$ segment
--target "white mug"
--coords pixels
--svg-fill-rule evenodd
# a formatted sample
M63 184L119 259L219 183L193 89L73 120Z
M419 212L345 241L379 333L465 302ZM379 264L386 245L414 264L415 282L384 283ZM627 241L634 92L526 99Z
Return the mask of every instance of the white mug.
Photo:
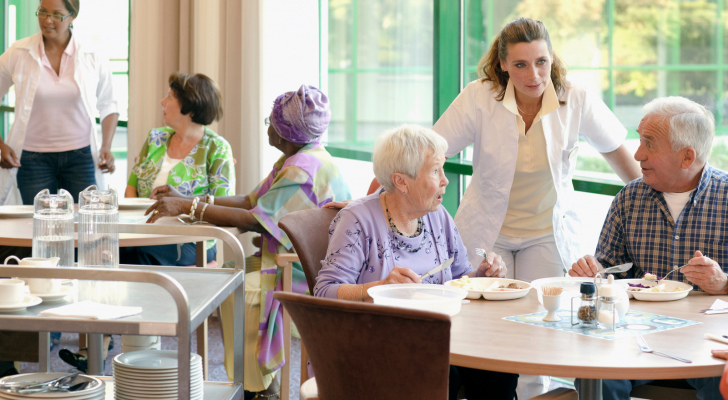
M23 280L28 283L28 285L32 294L51 294L61 292L61 279L37 278L24 278ZM15 259L21 267L55 267L60 259L59 257L43 258L35 258L31 257L23 258L22 260L15 256L10 256L5 259L4 265L7 265L9 259Z
M24 299L24 289L25 285L23 281L18 279L0 279L0 306L14 305L22 303Z

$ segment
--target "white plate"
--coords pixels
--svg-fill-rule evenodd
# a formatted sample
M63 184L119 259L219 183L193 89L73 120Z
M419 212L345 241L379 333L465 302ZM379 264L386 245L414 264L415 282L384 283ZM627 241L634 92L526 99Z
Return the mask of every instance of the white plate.
M460 311L462 300L469 294L466 290L445 285L425 284L390 284L371 287L368 292L376 304L443 313L452 317Z
M0 219L19 218L28 218L33 217L34 211L34 206L30 205L7 205L5 206L0 206Z
M126 365L122 365L117 363L113 363L113 370L129 375L154 378L164 378L170 376L176 377L179 369L176 367L161 369L138 369L134 367L130 367ZM193 361L190 365L190 369L193 373L199 369L201 372L202 364L200 361ZM127 352L126 354L130 354L133 352Z
M147 209L153 205L157 201L147 198L118 198L118 206L120 210L137 209Z
M177 367L177 351L169 350L148 350L119 354L113 360L115 364L123 368L126 367L137 370L148 370L152 371L171 370L176 371ZM191 360L191 366L194 366L196 362L201 362L201 357L193 352L190 356Z
M95 382L83 390L74 392L58 393L36 393L28 395L22 395L15 393L0 392L0 395L13 399L84 399L94 399L105 393L104 382L94 377L86 375L79 375L73 383L79 383L88 381ZM0 383L42 382L63 377L69 374L68 373L32 373L9 376L0 379Z
M116 382L116 385L123 385L128 388L130 384L138 388L155 388L168 390L177 388L177 383L178 381L176 377L168 380L150 381L124 377L121 375L115 373L114 378ZM196 379L192 379L191 384L192 387L201 387L204 383L200 374L200 377Z
M141 386L144 385L156 385L161 384L165 385L174 384L176 387L177 377L177 373L161 376L154 376L129 373L114 369L113 375L123 381L131 381ZM195 384L203 382L201 368L197 371L193 371L191 375L191 382Z
M526 296L532 285L524 281L502 278L470 278L471 282L477 285L487 288L496 282L500 285L504 285L506 286L511 283L516 283L523 287L523 289L510 290L504 291L471 290L467 289L468 293L467 299L479 299L482 297L488 300L497 300L495 301L517 299ZM444 284L450 286L453 281L449 281Z
M28 307L34 306L40 304L43 300L39 297L34 296L29 294L25 294L23 302L11 305L0 305L0 313L7 313L23 311Z
M61 286L60 292L56 293L32 293L33 297L34 296L40 297L45 303L59 301L63 299L67 296L78 292L78 288L70 286Z
M684 298L693 290L693 286L682 282L669 280L662 280L658 282L644 279L623 279L618 282L626 284L641 284L647 286L656 286L659 284L665 284L665 290L668 292L660 293L648 293L628 291L629 295L637 300L646 301L672 301ZM682 290L678 292L671 292L669 291L679 286Z

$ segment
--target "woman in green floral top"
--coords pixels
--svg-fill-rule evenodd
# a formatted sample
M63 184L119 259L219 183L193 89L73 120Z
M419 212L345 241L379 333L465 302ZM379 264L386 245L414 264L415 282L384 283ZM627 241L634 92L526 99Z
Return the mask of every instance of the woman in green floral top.
M154 188L167 185L188 196L231 196L235 194L235 182L234 161L229 143L205 126L222 117L221 96L216 84L205 75L199 74L191 76L180 72L170 75L168 95L161 101L163 109L163 119L166 127L151 130L130 175L125 197L150 197ZM153 265L191 265L195 263L195 248L193 243L181 245L153 246L122 249L119 260L123 263ZM216 254L214 246L208 246L208 259L214 259Z

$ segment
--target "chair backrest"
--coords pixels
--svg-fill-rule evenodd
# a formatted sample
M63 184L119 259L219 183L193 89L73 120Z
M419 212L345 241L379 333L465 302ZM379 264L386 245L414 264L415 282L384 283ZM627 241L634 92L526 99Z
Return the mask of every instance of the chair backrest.
M290 213L280 219L278 225L288 236L301 262L311 294L316 283L316 278L322 266L321 261L325 258L329 237L329 229L331 222L338 213L338 209L321 208L298 211Z
M326 299L284 292L276 292L273 297L279 300L290 314L298 329L313 366L320 399L346 399L350 400L393 399L405 400L410 399L448 399L450 329L451 325L449 317L443 314L348 301Z

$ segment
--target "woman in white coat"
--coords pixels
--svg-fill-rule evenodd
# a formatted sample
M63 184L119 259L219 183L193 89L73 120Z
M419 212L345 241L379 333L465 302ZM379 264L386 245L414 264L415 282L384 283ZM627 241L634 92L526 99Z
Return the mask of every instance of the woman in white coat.
M468 251L471 263L480 263L472 250L477 247L496 252L507 266L508 277L528 281L544 277L563 276L567 269L582 253L579 248L580 230L579 216L575 212L572 179L575 170L578 139L582 138L600 153L625 183L641 176L639 167L623 143L627 132L615 116L598 97L566 78L566 66L553 52L547 29L540 21L522 18L508 23L495 39L490 49L479 62L480 79L469 83L432 128L448 141L449 147L446 156L451 157L473 144L473 175L454 220ZM522 375L519 385L519 399L528 399L543 392L545 379L525 385L529 380Z
M76 201L80 191L92 184L103 185L102 172L113 172L115 168L111 145L118 119L117 104L114 98L108 61L82 43L73 34L71 26L79 12L79 0L42 0L37 11L40 33L16 42L0 57L0 97L4 96L11 86L15 84L15 121L4 143L0 140L0 204L32 204L34 196L41 190L47 188L53 193L62 188L67 189ZM96 109L100 113L103 140L99 149L97 141L95 115Z

